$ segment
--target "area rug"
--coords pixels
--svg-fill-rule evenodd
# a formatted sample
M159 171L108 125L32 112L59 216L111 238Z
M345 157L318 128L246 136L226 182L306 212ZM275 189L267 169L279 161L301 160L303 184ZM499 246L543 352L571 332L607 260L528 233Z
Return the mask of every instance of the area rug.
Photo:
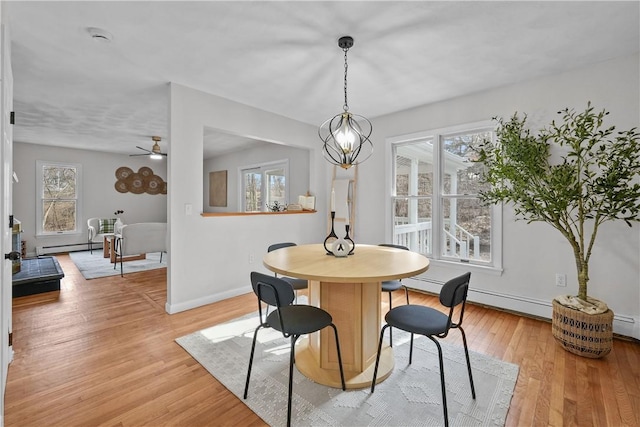
M425 337L415 337L413 363L408 365L409 347L409 334L394 329L394 345L395 367L389 378L376 386L375 393L371 394L369 389L343 391L314 383L294 369L292 425L337 426L443 426L443 415L437 352L434 344ZM178 344L269 425L277 426L286 425L289 349L289 341L276 331L268 329L259 331L248 399L242 399L253 332L258 323L257 315L253 314L176 339ZM451 426L503 426L506 418L519 370L518 366L475 352L470 354L477 398L472 400L463 348L441 340L444 358L449 419Z
M120 266L118 262L115 270L109 258L103 258L103 250L94 250L92 255L89 251L70 252L69 256L85 279L93 279L102 277L120 275ZM125 274L167 267L166 254L162 255L162 262L160 262L160 253L148 253L145 260L125 261L123 270Z

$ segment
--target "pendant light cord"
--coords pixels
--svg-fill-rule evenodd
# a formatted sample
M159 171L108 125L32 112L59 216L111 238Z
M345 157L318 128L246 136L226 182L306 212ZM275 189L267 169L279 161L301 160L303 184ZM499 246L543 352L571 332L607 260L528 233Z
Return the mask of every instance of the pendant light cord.
M343 108L346 113L349 109L348 105L347 98L347 73L348 69L347 56L348 48L344 48L346 49L343 49L344 53L344 62L345 60L344 69L344 103Z

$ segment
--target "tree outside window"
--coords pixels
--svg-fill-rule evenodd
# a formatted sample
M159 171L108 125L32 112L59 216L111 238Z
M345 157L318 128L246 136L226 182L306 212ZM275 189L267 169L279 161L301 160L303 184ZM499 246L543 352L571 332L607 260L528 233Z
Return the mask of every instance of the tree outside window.
M288 196L287 182L288 174L288 161L283 161L273 162L241 168L242 182L242 194L243 208L245 212L256 212L269 211L268 206L272 205L276 202L283 207L287 204Z
M79 165L58 164L42 162L38 162L40 196L38 213L39 233L44 234L55 234L76 232L78 228L79 171Z

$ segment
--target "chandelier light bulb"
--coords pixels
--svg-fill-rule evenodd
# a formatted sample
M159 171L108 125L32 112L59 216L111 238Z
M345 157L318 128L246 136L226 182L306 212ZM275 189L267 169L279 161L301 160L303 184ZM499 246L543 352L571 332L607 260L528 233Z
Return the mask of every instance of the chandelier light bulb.
M352 152L354 144L356 141L356 135L353 129L349 125L347 117L346 112L343 116L342 123L338 130L334 133L334 137L342 149L343 153L347 154Z

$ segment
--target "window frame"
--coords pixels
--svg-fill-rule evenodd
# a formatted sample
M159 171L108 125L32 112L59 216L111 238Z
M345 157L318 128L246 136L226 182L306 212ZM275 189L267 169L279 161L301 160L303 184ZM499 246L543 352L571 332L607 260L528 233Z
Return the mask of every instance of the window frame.
M36 237L46 237L68 235L79 235L84 232L81 226L82 218L82 165L78 163L36 160ZM75 225L74 230L50 232L45 231L43 225L43 204L46 199L44 196L44 184L43 180L45 167L53 167L74 168L76 171L76 198L67 200L75 200L76 206Z
M284 159L242 166L238 167L238 205L241 212L251 213L252 212L268 212L266 204L271 202L268 199L268 192L266 187L268 182L267 177L267 171L280 168L284 169L285 183L285 205L290 199L290 186L289 179L290 175L289 160L288 158ZM266 195L262 201L260 208L260 211L246 211L245 186L244 176L248 171L260 172L262 177L261 182L261 193Z
M395 147L427 140L431 141L434 150L433 157L433 183L430 196L407 196L416 199L430 197L432 206L432 230L440 230L444 223L443 204L443 199L477 199L477 195L445 194L444 189L444 161L445 151L443 142L445 137L491 131L495 140L495 123L489 120L478 122L428 130L386 138L385 151L385 177L386 181L385 224L385 233L387 241L394 242L394 210L396 195ZM469 260L443 255L442 247L443 243L441 232L432 232L432 253L427 255L432 265L453 266L459 266L463 265L470 269L501 274L502 270L502 204L491 205L491 261Z

